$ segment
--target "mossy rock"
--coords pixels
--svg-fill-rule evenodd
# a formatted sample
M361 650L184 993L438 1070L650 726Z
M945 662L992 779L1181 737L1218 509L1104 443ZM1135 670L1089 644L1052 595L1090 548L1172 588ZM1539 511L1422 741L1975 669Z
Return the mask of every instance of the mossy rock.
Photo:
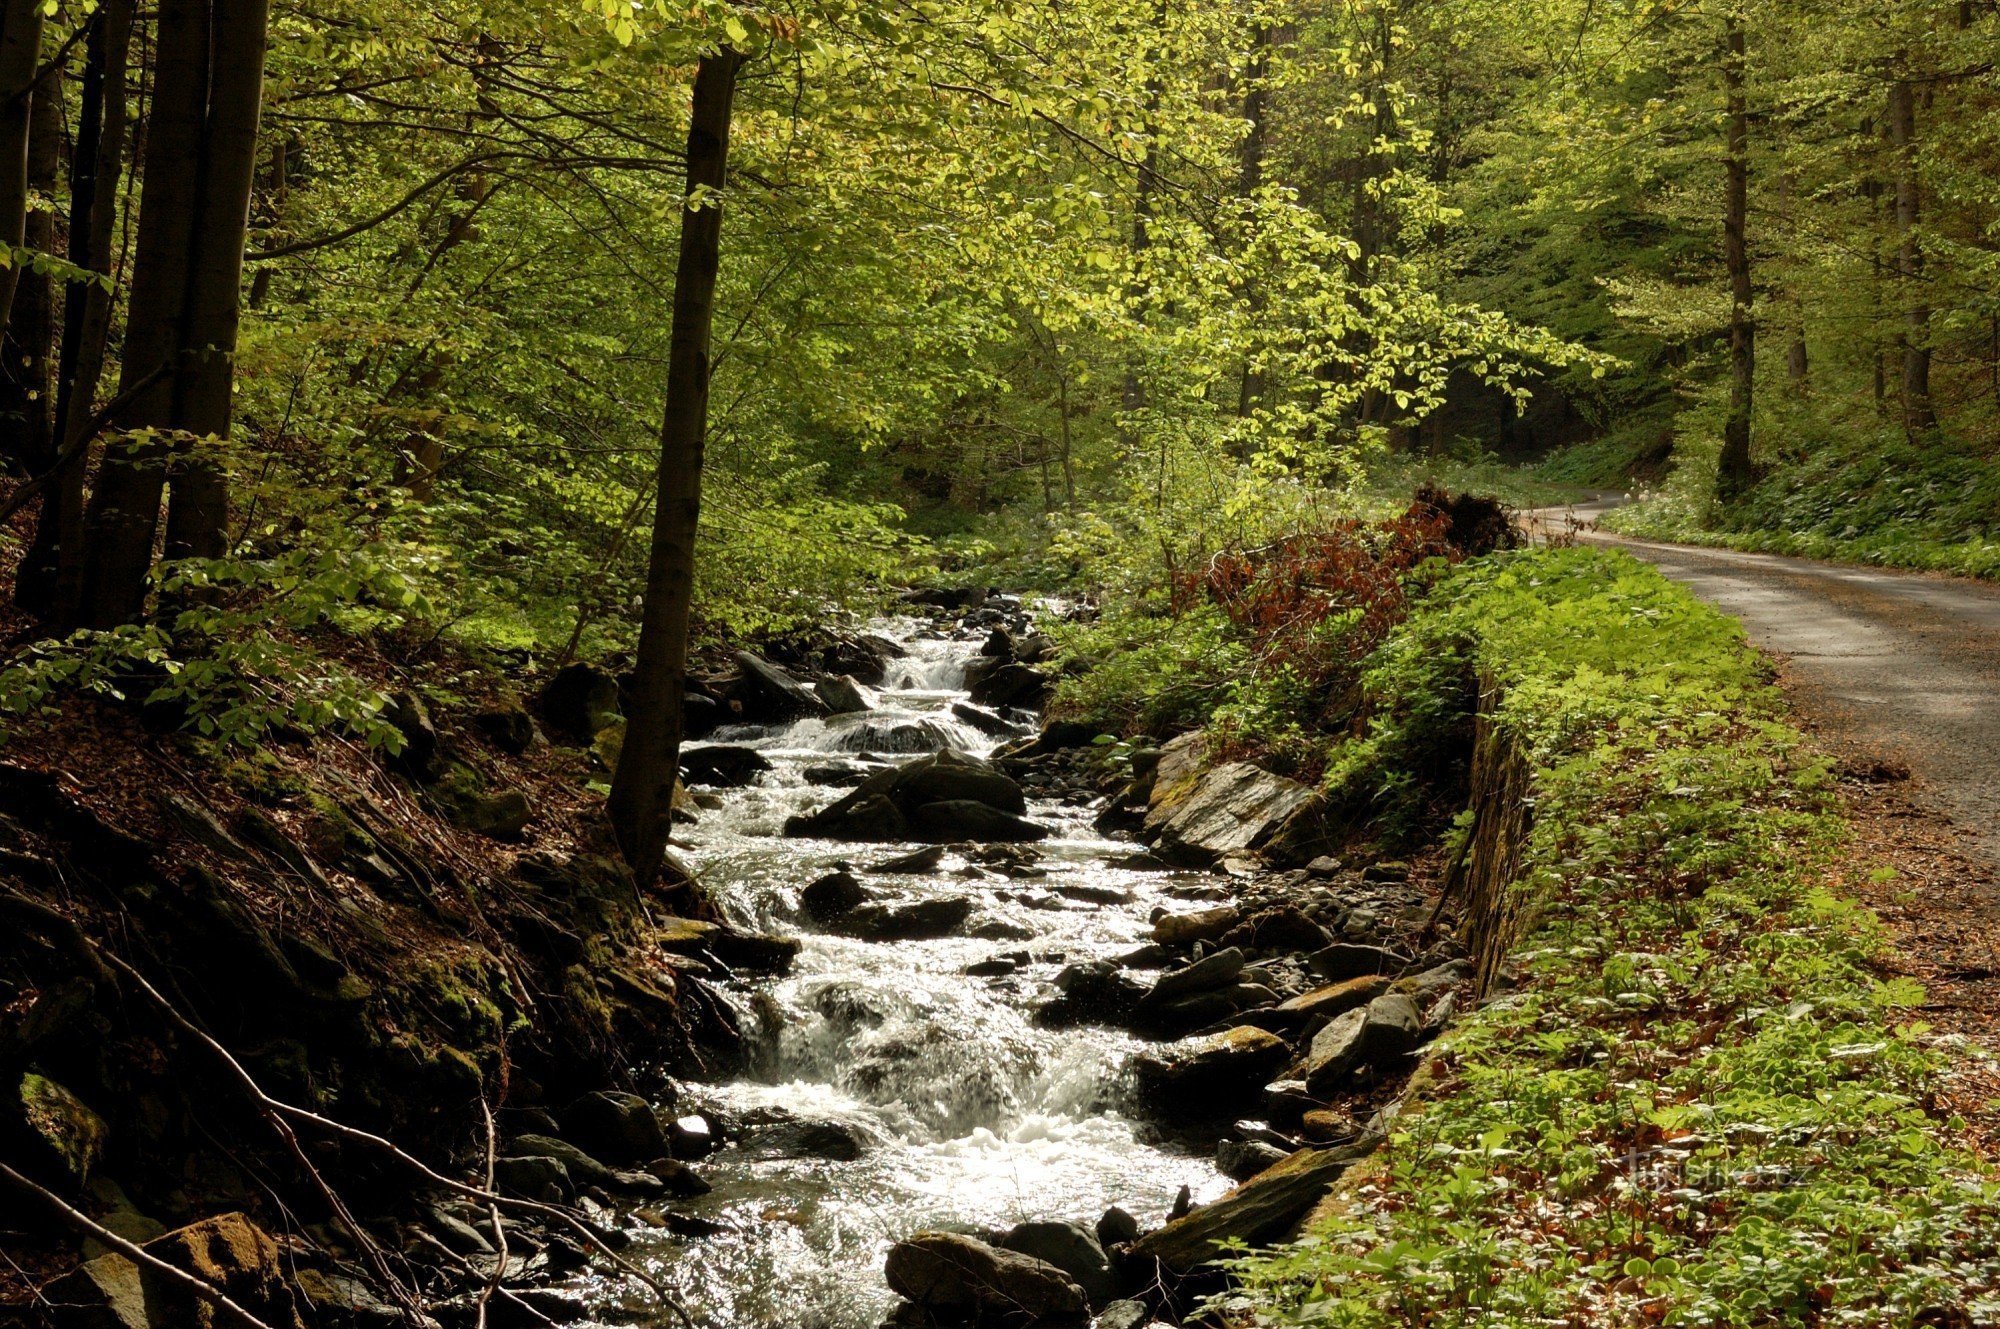
M18 1099L26 1123L78 1180L85 1180L102 1155L109 1132L102 1118L63 1085L33 1072L24 1075L18 1087Z

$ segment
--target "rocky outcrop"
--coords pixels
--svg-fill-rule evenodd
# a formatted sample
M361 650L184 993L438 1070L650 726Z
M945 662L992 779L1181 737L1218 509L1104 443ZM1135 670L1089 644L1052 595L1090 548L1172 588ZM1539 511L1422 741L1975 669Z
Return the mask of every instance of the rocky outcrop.
M568 739L587 744L601 731L621 720L619 689L616 678L593 665L579 662L564 667L552 677L541 693L540 703L544 717L552 728Z
M1015 1225L996 1244L1001 1248L1039 1260L1062 1271L1080 1287L1093 1308L1105 1306L1116 1298L1119 1288L1117 1276L1103 1247L1096 1236L1078 1224L1053 1221L1033 1221Z
M1066 1273L1046 1262L955 1233L925 1232L896 1243L886 1257L885 1274L890 1289L929 1313L968 1319L977 1324L1082 1324L1089 1312L1086 1294Z
M45 1304L54 1307L53 1323L65 1329L205 1329L234 1322L236 1318L205 1301L184 1283L114 1252L90 1260L48 1288ZM228 1213L172 1231L145 1244L146 1253L194 1277L229 1298L272 1329L298 1329L303 1323L275 1241L241 1213Z
M1306 785L1241 761L1200 769L1186 737L1164 749L1141 832L1164 859L1189 866L1208 866L1234 856L1254 853L1307 799L1311 792Z
M1046 837L1048 829L1021 817L1027 803L1019 785L987 761L952 751L944 751L875 773L845 797L819 812L787 820L786 835L848 840L917 840L939 843L966 841L1027 841Z
M996 707L1012 706L1030 710L1038 710L1045 706L1054 683L1047 673L1033 666L1008 661L999 663L981 672L970 688L970 697L974 703Z

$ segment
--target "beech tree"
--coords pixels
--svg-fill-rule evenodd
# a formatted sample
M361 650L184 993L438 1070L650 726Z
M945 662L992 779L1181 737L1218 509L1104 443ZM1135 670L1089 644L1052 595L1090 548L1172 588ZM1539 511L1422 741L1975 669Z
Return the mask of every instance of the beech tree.
M123 348L116 428L129 440L107 450L90 502L76 602L64 607L64 618L91 627L108 627L140 617L172 461L165 556L215 558L224 552L228 501L223 459L232 417L232 391L245 237L256 156L268 16L268 0L162 0L131 297Z

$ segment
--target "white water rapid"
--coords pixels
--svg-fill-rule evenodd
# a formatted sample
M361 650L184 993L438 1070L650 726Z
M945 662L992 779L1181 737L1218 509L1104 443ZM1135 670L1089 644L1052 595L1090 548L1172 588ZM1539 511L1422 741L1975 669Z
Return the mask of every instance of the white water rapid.
M1112 867L1135 846L1102 838L1085 809L1031 801L1029 817L1056 828L1031 876L1012 879L949 851L934 873L878 876L867 868L917 847L783 838L785 818L823 806L846 791L808 781L807 769L852 762L858 752L897 757L946 746L984 755L995 742L951 716L981 636L946 640L912 620L880 626L910 654L891 663L873 712L774 728L729 728L709 740L758 748L776 767L676 834L734 922L801 938L804 946L790 975L735 992L753 1048L748 1074L729 1084L691 1087L691 1100L740 1121L777 1106L809 1121L842 1123L866 1137L867 1149L852 1161L760 1156L758 1149L729 1148L699 1166L714 1193L674 1207L720 1226L714 1235L683 1237L635 1226L632 1252L669 1285L704 1329L874 1329L892 1304L881 1270L890 1243L923 1228L1003 1229L1025 1219L1068 1219L1091 1225L1112 1204L1157 1225L1185 1184L1199 1203L1228 1189L1208 1158L1158 1142L1121 1112L1121 1074L1138 1041L1105 1028L1042 1029L1031 1018L1064 963L1124 953L1145 942L1151 908L1204 879ZM847 862L871 891L886 897L966 896L977 905L967 929L989 935L874 943L824 933L800 911L800 888ZM601 1308L608 1321L670 1324L667 1313L637 1300ZM1011 974L973 978L965 968L1009 954L1025 962Z

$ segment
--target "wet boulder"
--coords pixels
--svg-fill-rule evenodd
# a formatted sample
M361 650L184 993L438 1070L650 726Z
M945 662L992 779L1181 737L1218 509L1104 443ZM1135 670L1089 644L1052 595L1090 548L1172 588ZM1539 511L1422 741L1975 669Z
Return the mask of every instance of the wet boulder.
M220 1292L271 1329L295 1329L303 1323L286 1271L286 1262L276 1242L241 1213L227 1213L174 1230L145 1243L145 1252ZM54 1323L66 1326L135 1326L139 1329L190 1329L229 1322L183 1283L115 1252L96 1257L46 1290L44 1304L56 1308Z
M947 726L931 718L900 719L874 712L850 712L835 715L826 722L829 739L834 750L853 753L907 754L938 752L953 746L953 735Z
M996 842L1030 842L1047 838L1049 828L979 802L968 800L950 800L920 805L911 815L910 823L917 838L937 843Z
M940 845L934 845L870 865L868 870L876 873L918 875L933 873L938 869L944 857L945 849Z
M562 1164L570 1180L581 1185L612 1186L614 1182L612 1169L577 1146L555 1137L536 1133L527 1133L516 1137L509 1147L512 1156L548 1159Z
M1217 1170L1237 1182L1244 1182L1289 1157L1289 1151L1262 1140L1239 1140L1231 1139L1218 1142L1215 1159Z
M869 903L851 910L838 920L838 931L865 941L881 942L931 939L953 935L962 928L973 912L973 901L964 896L930 898L906 903Z
M500 1190L508 1194L543 1203L565 1203L573 1196L573 1184L565 1164L558 1159L532 1154L499 1156L494 1163L494 1178Z
M845 1122L802 1119L786 1119L759 1124L745 1129L738 1145L745 1156L756 1159L819 1159L839 1162L854 1161L867 1153L871 1142L866 1132L859 1127Z
M971 687L970 696L974 703L996 707L1012 706L1030 710L1039 710L1045 705L1053 686L1053 678L1038 667L1008 661L984 671Z
M1290 1049L1282 1039L1261 1029L1241 1025L1213 1035L1182 1040L1141 1054L1133 1062L1138 1087L1149 1109L1164 1118L1196 1119L1233 1114L1256 1100L1262 1089L1291 1059Z
M951 715L988 737L1007 739L1021 736L1024 732L1022 728L990 710L964 702L956 702L951 708Z
M812 690L831 714L865 713L873 709L873 705L860 684L850 675L841 675L817 681Z
M1103 1246L1091 1232L1078 1224L1055 1221L1032 1221L1018 1224L998 1240L999 1247L1052 1265L1070 1277L1082 1290L1092 1308L1104 1306L1114 1300L1119 1290L1118 1279Z
M741 673L738 695L743 704L745 719L759 723L828 715L828 708L815 693L784 670L752 652L738 651L731 656Z
M622 1166L645 1163L668 1153L667 1139L651 1104L639 1095L618 1091L601 1091L582 1096L562 1112L566 1131L594 1156Z
M1331 940L1324 928L1303 913L1296 905L1284 904L1266 908L1255 912L1222 936L1219 944L1263 951L1292 952L1312 952L1325 947Z
M1059 996L1036 1012L1036 1021L1048 1027L1064 1027L1088 1023L1115 1025L1125 1023L1147 991L1142 985L1121 971L1117 964L1105 960L1087 960L1068 965L1056 976L1054 983Z
M851 912L869 899L869 892L849 870L839 870L816 879L801 891L800 906L808 917L823 923L837 919Z
M1088 1316L1088 1301L1082 1289L1066 1273L1049 1263L955 1233L922 1232L893 1245L885 1261L885 1278L891 1290L929 1313L972 1320L975 1324L1081 1324Z
M1005 839L1039 838L1047 831L1020 819L1027 805L1020 785L983 759L946 750L874 773L852 792L819 812L787 820L785 834L849 840L893 840L914 838L940 842L986 838ZM976 804L986 811L976 812L957 805ZM950 805L925 814L924 810L938 805Z
M728 788L741 787L754 781L757 776L773 769L771 762L756 749L730 744L718 744L681 750L680 765L686 784Z

